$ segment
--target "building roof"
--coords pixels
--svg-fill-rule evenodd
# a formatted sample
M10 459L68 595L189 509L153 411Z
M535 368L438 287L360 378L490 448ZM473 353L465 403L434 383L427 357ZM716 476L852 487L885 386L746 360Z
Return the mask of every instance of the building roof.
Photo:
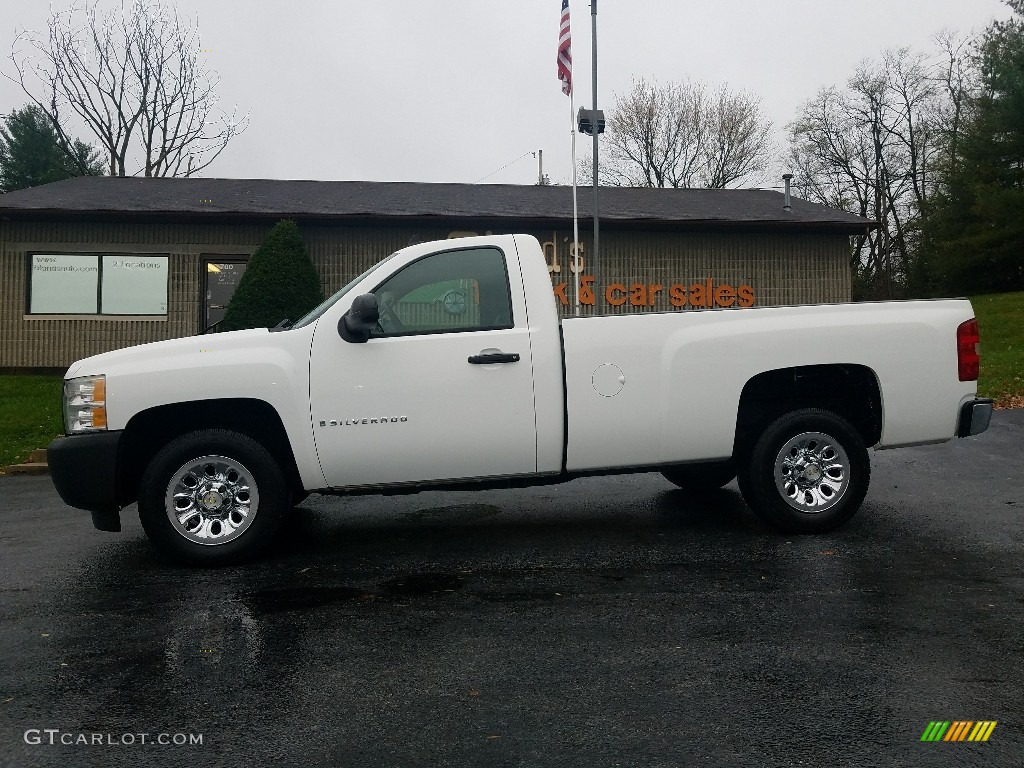
M189 178L79 177L0 195L0 219L84 218L108 220L125 218L176 219L227 221L291 218L339 223L346 221L411 222L463 220L474 223L509 221L537 224L572 221L572 189L563 186L487 185L440 183ZM669 228L733 227L796 228L860 233L875 223L849 213L795 198L790 211L785 211L783 193L769 190L728 190L601 187L599 197L600 218L604 225ZM580 186L578 193L580 223L591 217L592 188Z

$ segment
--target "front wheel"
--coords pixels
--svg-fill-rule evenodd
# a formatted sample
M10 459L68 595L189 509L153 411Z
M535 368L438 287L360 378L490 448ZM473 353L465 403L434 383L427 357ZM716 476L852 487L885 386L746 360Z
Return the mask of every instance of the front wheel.
M152 459L142 477L139 495L140 520L149 538L161 550L175 559L188 563L210 565L231 564L253 559L272 542L290 506L291 498L281 471L273 457L264 447L248 436L225 430L204 430L183 435L171 442Z
M772 525L790 533L817 533L831 530L845 523L859 508L867 492L870 478L870 464L866 448L858 432L849 422L833 412L812 408L787 413L772 423L757 440L740 469L740 489L752 510Z

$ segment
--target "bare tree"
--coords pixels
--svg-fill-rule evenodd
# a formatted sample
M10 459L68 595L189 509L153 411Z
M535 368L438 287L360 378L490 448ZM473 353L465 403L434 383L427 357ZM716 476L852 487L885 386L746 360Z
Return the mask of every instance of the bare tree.
M921 250L922 222L929 214L929 204L939 182L940 158L949 139L950 117L958 114L949 97L955 87L955 62L937 63L930 57L904 48L885 52L880 60L863 62L843 89L827 88L805 104L798 119L788 126L790 136L789 159L800 195L817 202L847 210L880 222L879 228L856 239L852 262L867 294L893 296L913 287L916 259Z
M945 144L944 155L948 160L950 172L956 172L960 158L959 147L971 94L976 93L981 86L975 41L969 37L963 36L946 29L935 37L935 42L940 52L940 60L936 68L938 83L944 95L938 102L937 120L942 127L942 133Z
M20 85L33 104L45 112L59 136L67 142L74 121L81 122L96 138L107 157L110 175L190 176L204 170L247 125L247 117L221 111L216 93L219 78L202 63L198 30L162 0L134 0L113 11L101 12L98 1L75 3L70 9L51 15L45 35L23 30L16 35L10 56L14 74L3 74Z
M760 101L745 93L733 93L723 86L712 95L708 116L710 124L708 149L705 153L705 163L703 186L710 188L725 188L764 172L767 168L772 156L772 145L769 136L773 126L761 116Z
M616 96L609 118L602 151L600 174L602 183L616 186L724 188L745 181L766 170L771 156L770 123L762 117L759 100L749 94L732 92L725 86L710 92L705 85L688 81L660 84L642 79L634 80L632 89L625 96ZM585 172L592 168L589 160L583 163Z

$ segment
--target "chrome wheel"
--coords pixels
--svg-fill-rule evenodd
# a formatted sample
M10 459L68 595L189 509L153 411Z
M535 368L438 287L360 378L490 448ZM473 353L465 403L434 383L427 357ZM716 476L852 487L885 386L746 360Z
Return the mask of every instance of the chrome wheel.
M207 455L190 460L180 467L168 483L165 500L167 516L175 530L188 541L207 546L224 544L240 536L253 522L259 506L259 492L250 472L240 461L218 455Z
M819 432L805 432L794 437L784 444L777 456L774 468L775 484L784 501L792 508L802 512L814 513L826 511L840 502L849 485L850 471L850 461L845 451L838 441L826 434Z

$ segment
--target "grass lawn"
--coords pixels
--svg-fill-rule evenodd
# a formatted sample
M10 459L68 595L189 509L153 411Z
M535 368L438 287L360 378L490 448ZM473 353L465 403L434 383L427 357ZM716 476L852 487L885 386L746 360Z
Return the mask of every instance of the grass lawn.
M1010 293L986 295L970 298L978 320L981 338L981 374L979 382L979 396L995 398L998 407L1024 407L1024 292Z
M61 376L41 376L5 375L0 377L0 472L8 465L25 461L32 450L46 446L52 438L62 433L61 397L62 381Z

